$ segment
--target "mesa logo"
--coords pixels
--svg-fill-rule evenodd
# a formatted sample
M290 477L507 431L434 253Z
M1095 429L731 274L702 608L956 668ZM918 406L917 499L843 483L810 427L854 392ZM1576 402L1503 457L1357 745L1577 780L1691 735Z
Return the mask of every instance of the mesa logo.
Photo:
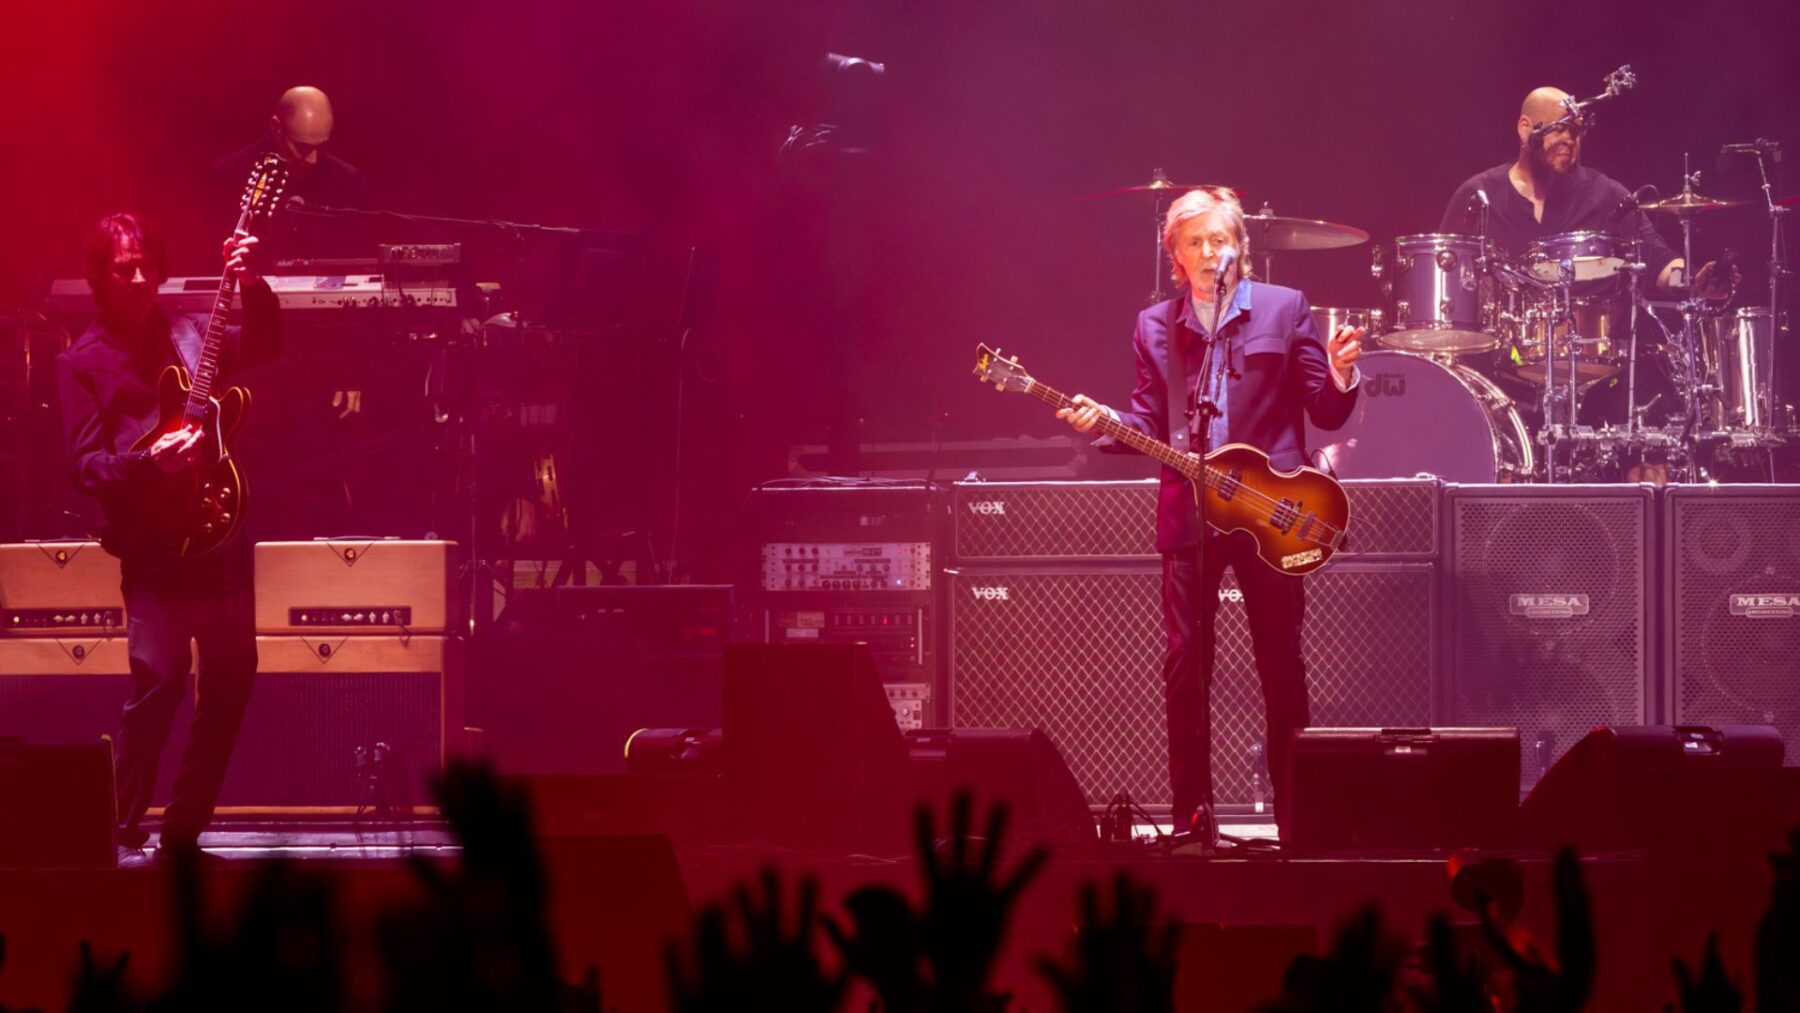
M971 591L976 599L984 601L1010 601L1009 588L1005 586L972 586Z
M991 500L984 501L973 501L967 504L971 513L984 516L1003 516L1005 512L1005 501Z
M1747 618L1793 618L1800 613L1800 594L1742 594L1735 593L1728 595L1730 615Z
M1514 615L1532 618L1569 618L1579 615L1588 615L1591 610L1591 596L1584 594L1512 594L1509 599L1509 611Z

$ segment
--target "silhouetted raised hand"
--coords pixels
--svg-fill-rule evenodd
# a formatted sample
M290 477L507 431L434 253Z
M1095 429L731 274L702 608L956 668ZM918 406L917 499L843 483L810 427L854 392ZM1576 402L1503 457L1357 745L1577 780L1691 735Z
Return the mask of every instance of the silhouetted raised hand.
M1573 850L1564 848L1555 855L1552 876L1557 932L1554 957L1522 942L1527 936L1515 926L1511 931L1502 931L1484 911L1482 916L1487 935L1502 960L1516 972L1517 1008L1521 1013L1571 1013L1584 1008L1592 990L1596 959L1596 950L1589 895L1583 879L1579 858Z
M1755 942L1756 961L1755 976L1757 1010L1800 1010L1800 826L1790 832L1788 852L1770 855L1773 878L1769 905L1758 925Z
M801 880L792 925L784 916L779 875L773 868L762 870L760 897L745 885L735 889L731 911L722 905L710 905L697 914L691 966L685 962L678 946L671 945L666 956L672 1008L683 1013L709 1013L727 1010L781 1010L790 1013L811 1013L835 1010L843 995L844 979L827 973L820 961L816 944L818 921L818 883L811 876ZM732 915L736 916L740 946L734 945Z
M1120 871L1112 881L1112 911L1102 912L1099 885L1089 881L1080 889L1079 920L1069 959L1060 963L1047 957L1039 960L1039 970L1057 990L1061 1008L1072 1011L1139 1011L1163 1013L1174 1009L1173 993L1176 964L1177 925L1155 926L1156 895L1152 887L1135 885L1128 875Z
M968 792L960 790L953 800L947 846L941 852L937 845L934 823L930 810L922 806L916 814L915 831L924 880L924 904L920 919L923 954L931 973L931 1004L934 1009L971 1010L994 1000L985 991L1010 918L1020 894L1041 869L1047 855L1042 849L1030 850L1008 876L1000 877L997 867L1008 820L1007 808L998 804L989 809L985 838L976 849L970 831L973 802Z
M165 993L148 1004L152 1010L219 1011L254 1009L300 1013L324 1013L342 1008L341 943L332 881L307 872L288 861L261 862L232 922L216 929L206 923L200 850L191 846L170 851L176 937L180 940L175 974Z
M1335 1013L1383 1013L1392 1007L1403 951L1401 943L1387 932L1381 910L1378 905L1370 904L1357 911L1337 929L1330 952L1320 957L1303 955L1295 959L1284 976L1281 998L1261 1008L1264 1013L1312 1013L1319 1010Z
M496 1009L547 1011L599 1008L598 979L590 973L591 995L582 986L568 987L558 978L556 955L547 921L545 879L524 792L499 780L486 765L460 764L449 767L437 787L444 814L464 849L459 864L447 867L419 857L410 863L426 894L418 907L389 914L377 928L388 976L388 1010Z
M85 940L80 943L80 963L75 976L67 1013L136 1013L143 1008L125 986L124 977L130 958L129 952L121 954L109 964L102 966L96 963L90 944Z
M910 1013L926 1008L928 993L920 919L905 896L887 887L873 886L860 889L845 897L843 905L851 916L852 928L848 930L832 916L823 917L824 928L834 944L847 971L868 981L878 996L883 1013Z
M1717 933L1711 933L1707 939L1700 972L1697 978L1685 963L1679 959L1672 960L1672 967L1677 980L1679 1005L1666 1008L1680 1010L1684 1013L1738 1013L1742 1008L1742 995L1726 972L1719 953Z
M1424 1013L1490 1013L1494 1007L1490 1001L1489 987L1475 961L1462 959L1455 942L1450 920L1441 913L1428 919L1422 962L1430 987L1410 989L1415 1006Z

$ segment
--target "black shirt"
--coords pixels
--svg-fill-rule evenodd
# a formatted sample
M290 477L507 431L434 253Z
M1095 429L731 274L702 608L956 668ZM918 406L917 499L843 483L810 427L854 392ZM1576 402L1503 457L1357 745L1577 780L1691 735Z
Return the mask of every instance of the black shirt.
M1680 256L1662 240L1645 212L1620 206L1630 193L1624 186L1599 171L1578 165L1570 174L1554 179L1546 197L1542 222L1536 220L1532 202L1516 190L1509 177L1510 161L1476 175L1456 189L1438 229L1440 233L1474 235L1477 219L1472 207L1477 189L1485 190L1490 202L1489 237L1512 257L1521 257L1530 244L1547 236L1576 231L1596 231L1638 238L1641 246L1640 260L1649 267L1652 282L1669 262Z
M259 231L258 259L265 269L273 269L278 261L291 259L364 258L372 256L366 219L359 216L335 217L304 213L303 208L342 208L365 209L368 205L368 179L357 167L322 150L315 165L308 173L291 179L284 197L299 199L298 206L285 207ZM214 186L222 201L228 200L234 214L252 167L265 155L274 150L274 137L269 136L218 161L213 165Z
M191 370L198 360L206 323L205 316L167 316L156 309L141 342L127 341L96 320L56 361L61 412L76 486L99 500L106 520L101 540L108 552L125 557L134 554L128 520L134 497L153 487L160 472L146 451L132 450L133 445L154 427L160 416L157 386L164 367L176 364L176 347L181 348L182 364ZM278 301L266 282L260 281L243 285L244 326L226 328L220 363L220 380L241 369L277 357L283 344Z

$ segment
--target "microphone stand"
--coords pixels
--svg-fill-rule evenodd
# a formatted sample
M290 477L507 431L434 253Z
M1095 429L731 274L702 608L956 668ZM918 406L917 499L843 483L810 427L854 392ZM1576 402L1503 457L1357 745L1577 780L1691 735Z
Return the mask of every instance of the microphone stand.
M1773 350L1777 337L1783 330L1780 299L1781 281L1788 271L1785 254L1783 219L1788 209L1777 202L1768 162L1772 159L1778 166L1780 161L1779 148L1774 148L1772 156L1759 141L1757 160L1766 206L1770 216L1771 228L1769 267L1769 299L1770 303L1769 334L1770 345L1768 384L1770 412L1765 424L1774 425L1780 390L1777 377L1778 357ZM1771 479L1773 483L1774 454L1770 453Z

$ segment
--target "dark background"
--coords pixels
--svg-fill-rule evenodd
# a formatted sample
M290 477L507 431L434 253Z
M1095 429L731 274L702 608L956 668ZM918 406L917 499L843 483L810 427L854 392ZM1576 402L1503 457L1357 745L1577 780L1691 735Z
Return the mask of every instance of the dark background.
M1719 144L1765 136L1800 145L1799 17L1791 3L1254 3L943 2L796 4L709 0L681 4L380 2L253 6L215 1L182 5L68 3L9 14L0 80L8 111L0 142L0 306L28 305L48 278L77 276L80 232L101 212L140 207L172 237L178 274L209 273L228 223L210 220L205 167L259 136L277 94L298 82L326 89L338 112L331 150L369 173L375 204L409 212L554 223L643 232L645 266L638 359L683 379L680 418L667 385L640 399L597 388L585 415L588 440L642 444L645 478L610 483L606 496L666 504L673 493L673 432L682 424L683 528L673 552L706 568L725 538L744 488L781 473L787 444L822 441L847 426L872 441L1064 432L1036 403L990 396L969 377L975 341L999 344L1056 385L1122 401L1130 386L1129 326L1150 288L1150 204L1134 197L1081 203L1076 196L1144 181L1158 165L1179 182L1229 182L1251 207L1354 224L1382 241L1435 228L1449 194L1465 177L1514 155L1513 121L1525 92L1545 83L1590 96L1610 69L1629 62L1641 84L1603 113L1583 157L1626 184L1677 190L1686 151L1714 194L1753 197L1750 178L1714 168ZM889 71L861 229L869 284L826 300L832 209L818 180L775 154L790 124L823 116L819 59L828 50L884 61ZM1284 257L1275 280L1304 288L1315 304L1374 305L1366 247ZM1702 218L1701 258L1729 244L1743 250L1747 302L1765 292L1766 220L1752 208ZM683 317L681 294L690 247L701 260Z

